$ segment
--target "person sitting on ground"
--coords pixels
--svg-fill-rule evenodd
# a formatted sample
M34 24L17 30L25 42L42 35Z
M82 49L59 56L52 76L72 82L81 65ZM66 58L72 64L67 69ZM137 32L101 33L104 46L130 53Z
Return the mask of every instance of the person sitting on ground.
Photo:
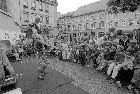
M19 44L18 53L19 51L19 55L20 61L23 57L23 50L24 52L23 48L22 43L20 46Z
M76 46L78 47L75 47L74 51L76 62L77 64L77 62L80 63L79 61L79 57L80 47Z
M133 85L134 85L138 88L140 88L140 51L138 51L135 55L135 60L133 61L134 65L134 75L131 81Z
M117 76L116 77L117 83L120 87L121 86L123 85L128 87L129 89L130 85L130 84L134 74L133 62L135 58L134 59L134 55L133 57L130 52L126 52L125 55L125 59L123 63L122 62L122 67L121 68L118 72Z
M114 60L114 59L116 52L116 47L114 46L112 46L109 51L107 55L109 57L105 60L109 61L112 60Z
M98 57L96 60L96 61L99 65L97 69L98 70L102 70L105 66L106 62L107 62L104 57L105 52L102 52Z
M84 46L80 46L79 57L79 61L83 67L84 66L86 65L86 54Z
M110 76L112 73L115 66L116 66L117 69L117 65L118 67L121 63L122 65L123 60L124 62L125 55L122 51L121 53L121 49L117 49L116 52L114 59L114 60L109 66L107 71L107 75ZM111 77L114 78L116 77ZM118 68L118 70L119 70L119 69Z
M70 59L71 51L71 47L68 47L67 58L69 61Z
M93 66L93 64L96 68L98 66L98 62L97 64L96 60L98 57L100 53L100 51L98 47L98 45L94 45L93 51L90 58L92 61L91 65Z
M106 53L106 57L109 57L107 58L106 59L106 64L104 68L104 72L106 73L108 68L110 65L110 64L114 62L115 58L116 51L116 47L114 46L112 46L109 51L107 55Z
M104 56L105 60L109 60L110 57L109 56L110 49L107 45L104 50L105 50Z
M128 43L130 43L130 41L127 36L124 36L119 42L119 44L123 46L125 51L126 51L126 50L128 47Z
M94 45L93 41L90 45L89 50L89 54L88 52L89 58L89 65L86 66L88 67L92 67L93 61L92 60L94 56Z

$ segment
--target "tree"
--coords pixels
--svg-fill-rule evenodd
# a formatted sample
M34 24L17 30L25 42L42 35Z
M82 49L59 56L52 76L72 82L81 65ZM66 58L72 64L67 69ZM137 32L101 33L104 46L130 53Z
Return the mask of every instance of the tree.
M107 4L108 8L108 12L111 13L115 13L124 12L122 13L129 11L129 12L133 12L137 10L140 4L140 0L109 0Z

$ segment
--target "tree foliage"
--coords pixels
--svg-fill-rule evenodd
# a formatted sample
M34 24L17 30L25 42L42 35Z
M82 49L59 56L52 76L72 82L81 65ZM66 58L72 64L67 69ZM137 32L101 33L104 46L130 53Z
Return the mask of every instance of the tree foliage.
M109 9L107 9L109 13L115 13L124 12L122 13L129 11L129 12L133 12L138 9L138 8L140 4L140 0L109 0L107 4L108 8Z

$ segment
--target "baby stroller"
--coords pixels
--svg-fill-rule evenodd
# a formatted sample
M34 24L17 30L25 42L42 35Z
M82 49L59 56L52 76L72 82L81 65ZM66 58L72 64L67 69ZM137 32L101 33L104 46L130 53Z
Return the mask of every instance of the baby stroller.
M3 54L3 50L5 53L6 49L8 52L9 48L10 50L11 44L9 40L1 40L0 43L0 45L3 45L5 47L1 47L1 59L0 59L2 63L0 65L0 76L1 74L0 79L0 87L3 93L4 92L5 92L12 89L16 87L16 81L17 83L16 79L17 79L15 72L14 74L14 70L10 62L6 60L7 58L5 54Z
M17 81L17 77L16 74L12 74L12 76L9 71L6 67L4 67L5 75L1 82L0 81L0 86L1 90L3 93L14 89L16 88Z

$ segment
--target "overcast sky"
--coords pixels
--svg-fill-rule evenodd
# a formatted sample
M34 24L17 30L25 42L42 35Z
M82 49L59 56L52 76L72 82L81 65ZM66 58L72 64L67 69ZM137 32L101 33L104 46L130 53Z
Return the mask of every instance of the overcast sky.
M62 13L60 14L66 14L64 13L75 11L77 8L78 10L78 7L91 3L98 1L101 1L99 0L58 0L58 12Z

